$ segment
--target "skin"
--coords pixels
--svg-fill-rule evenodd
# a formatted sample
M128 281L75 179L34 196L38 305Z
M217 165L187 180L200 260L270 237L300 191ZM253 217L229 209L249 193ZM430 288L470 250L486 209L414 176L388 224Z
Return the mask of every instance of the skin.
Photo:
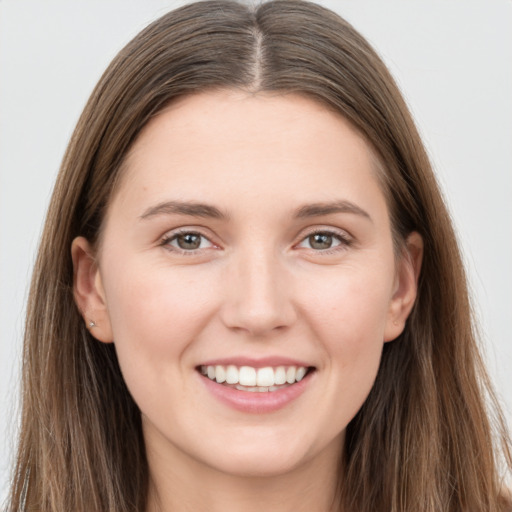
M141 411L151 477L149 510L272 511L328 511L332 507L346 426L359 410L375 380L383 345L399 336L414 302L422 250L421 238L413 232L399 257L394 252L387 204L376 175L382 170L369 145L346 120L312 100L296 95L253 94L225 90L193 95L176 101L147 124L126 158L124 174L107 212L98 253L81 236L73 242L72 252L75 269L75 297L87 323L92 319L97 325L90 331L100 342L115 343L124 378ZM298 358L315 368L303 394L279 411L263 414L240 412L218 401L206 388L196 367L208 360L235 356L258 357L278 356ZM166 201L190 201L211 205L225 213L226 219L171 212L155 213L154 207ZM299 217L294 214L304 205L348 201L352 209ZM175 231L201 233L199 249L180 250ZM321 249L310 236L315 232L327 233L331 248Z

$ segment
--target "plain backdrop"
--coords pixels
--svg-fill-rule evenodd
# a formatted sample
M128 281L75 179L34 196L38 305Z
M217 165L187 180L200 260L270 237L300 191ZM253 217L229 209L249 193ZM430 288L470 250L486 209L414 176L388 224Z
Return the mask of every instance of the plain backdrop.
M432 159L452 213L465 256L489 367L510 422L512 406L512 345L507 323L512 313L512 4L511 0L351 0L320 1L345 17L372 42L395 76L411 108ZM25 304L29 280L47 204L65 147L87 98L105 67L121 47L149 22L184 2L164 0L0 0L0 490L5 491L17 425L19 372Z

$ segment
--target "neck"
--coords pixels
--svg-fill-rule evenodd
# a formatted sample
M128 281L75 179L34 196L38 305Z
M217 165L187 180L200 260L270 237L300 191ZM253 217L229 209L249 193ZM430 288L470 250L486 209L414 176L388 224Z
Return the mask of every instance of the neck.
M236 475L225 473L195 460L182 452L174 453L172 457L167 457L147 446L147 451L150 474L150 487L147 512L189 512L206 509L210 512L259 512L266 509L275 512L332 512L341 510L336 498L337 485L339 474L340 446L327 446L322 457L316 457L295 468L277 475Z

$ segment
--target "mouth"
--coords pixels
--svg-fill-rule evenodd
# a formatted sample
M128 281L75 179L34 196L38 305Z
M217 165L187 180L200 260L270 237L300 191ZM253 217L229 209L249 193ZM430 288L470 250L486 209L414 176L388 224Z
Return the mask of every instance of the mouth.
M297 366L292 365L286 366L269 366L258 368L250 366L222 365L201 365L197 369L203 376L212 381L225 387L247 392L258 393L272 393L292 386L300 382L315 370L315 367Z

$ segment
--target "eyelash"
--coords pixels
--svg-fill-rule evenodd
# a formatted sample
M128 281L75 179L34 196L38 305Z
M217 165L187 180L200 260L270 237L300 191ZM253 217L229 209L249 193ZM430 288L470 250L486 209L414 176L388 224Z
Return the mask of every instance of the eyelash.
M310 247L309 250L321 255L329 255L344 250L352 245L353 241L351 237L346 233L331 229L317 229L306 234L294 247L299 247L311 237L318 235L324 235L331 237L339 242L336 246L323 249L316 250ZM206 248L200 248L188 250L177 247L171 245L171 242L177 240L179 236L190 235L198 236L207 241L214 247L215 245L208 237L197 231L188 229L183 229L164 236L161 240L160 245L170 250L179 254L188 256L195 255L200 251Z
M325 235L331 237L339 242L339 244L329 248L316 250L312 248L309 249L312 250L317 254L324 255L330 255L346 249L352 245L353 239L346 233L331 229L316 229L306 234L295 247L299 246L310 238L316 235Z
M210 239L198 231L193 230L189 229L182 229L166 235L161 239L160 245L167 248L169 250L175 252L179 254L188 256L197 255L198 251L205 250L200 248L191 250L181 249L181 248L172 246L171 242L178 239L178 237L186 235L194 235L206 240L215 248L215 244L209 240Z

